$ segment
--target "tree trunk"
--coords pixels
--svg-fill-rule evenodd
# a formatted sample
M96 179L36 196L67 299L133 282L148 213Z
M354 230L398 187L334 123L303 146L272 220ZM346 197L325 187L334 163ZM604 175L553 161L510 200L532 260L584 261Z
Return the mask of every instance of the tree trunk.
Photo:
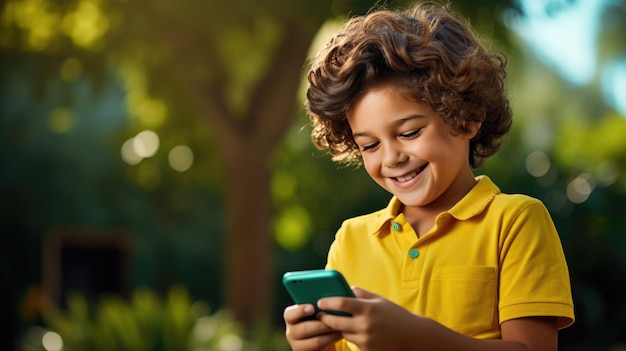
M225 158L225 201L227 214L224 257L225 267L225 292L226 303L237 320L249 325L255 321L265 321L271 310L270 302L273 290L273 280L271 274L273 270L273 254L271 237L268 233L271 212L270 187L270 173L266 164L269 154L241 140L231 144Z
M296 93L308 47L314 33L303 31L298 24L286 27L286 34L276 51L275 58L250 96L250 109L247 118L237 121L214 120L213 124L218 132L217 138L225 167L227 230L225 238L225 280L226 305L233 312L236 319L249 327L254 321L267 322L273 307L271 303L275 287L272 237L270 229L271 211L270 180L271 174L268 163L271 154L293 122L296 110Z
M270 180L271 174L268 163L272 153L294 121L296 111L297 91L308 48L315 33L306 31L298 24L293 23L285 27L285 35L276 50L270 66L251 93L248 112L241 118L232 116L225 104L219 84L203 88L199 86L189 89L189 94L196 97L202 112L208 119L215 131L216 144L222 157L225 176L224 194L226 221L224 260L224 287L226 307L230 309L236 319L249 327L254 321L267 322L272 310L271 301L276 288L273 276L273 260L272 237L270 229L271 212Z

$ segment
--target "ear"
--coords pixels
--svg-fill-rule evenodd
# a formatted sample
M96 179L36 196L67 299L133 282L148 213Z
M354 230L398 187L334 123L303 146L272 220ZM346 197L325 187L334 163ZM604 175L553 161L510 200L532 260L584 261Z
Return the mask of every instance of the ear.
M478 133L482 125L482 122L472 122L468 123L468 132L466 133L461 133L462 137L468 140L470 140L474 138Z

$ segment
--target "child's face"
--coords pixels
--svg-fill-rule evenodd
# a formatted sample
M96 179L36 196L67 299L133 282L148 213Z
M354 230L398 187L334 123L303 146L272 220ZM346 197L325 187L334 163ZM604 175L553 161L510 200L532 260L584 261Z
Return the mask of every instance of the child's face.
M388 84L373 88L356 101L348 112L347 116L354 138L360 149L364 165L369 175L382 187L399 198L405 206L420 207L431 205L453 206L475 182L469 163L469 141L474 135L453 134L447 125L426 105L405 99L392 85Z

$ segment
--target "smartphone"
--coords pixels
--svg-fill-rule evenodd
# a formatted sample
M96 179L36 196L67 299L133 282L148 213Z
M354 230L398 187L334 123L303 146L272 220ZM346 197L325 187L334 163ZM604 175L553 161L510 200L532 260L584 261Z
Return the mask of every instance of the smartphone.
M318 269L316 270L309 270L289 272L285 273L283 277L283 284L296 304L312 304L316 309L316 314L321 311L317 306L317 301L322 298L339 296L348 297L356 297L341 273L335 270L330 270ZM341 311L323 310L323 312L336 315L347 316L351 316L351 314Z

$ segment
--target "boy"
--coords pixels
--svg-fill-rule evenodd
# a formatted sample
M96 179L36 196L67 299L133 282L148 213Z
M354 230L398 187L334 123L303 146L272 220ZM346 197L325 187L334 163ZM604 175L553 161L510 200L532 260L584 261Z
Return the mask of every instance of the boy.
M351 312L352 318L319 313L316 320L301 320L314 312L313 305L293 305L284 310L287 339L294 351L331 350L403 350L557 351L557 330L573 323L574 317L568 272L560 241L547 210L540 201L523 195L505 195L485 176L474 177L472 170L499 149L501 139L511 126L511 114L504 87L505 59L482 48L468 24L446 7L433 3L423 3L406 12L378 11L350 20L316 57L308 74L307 108L313 124L313 141L318 147L328 149L335 161L363 165L372 179L394 196L385 209L345 221L331 246L326 268L341 271L353 288L356 298L328 297L317 302L320 308Z

